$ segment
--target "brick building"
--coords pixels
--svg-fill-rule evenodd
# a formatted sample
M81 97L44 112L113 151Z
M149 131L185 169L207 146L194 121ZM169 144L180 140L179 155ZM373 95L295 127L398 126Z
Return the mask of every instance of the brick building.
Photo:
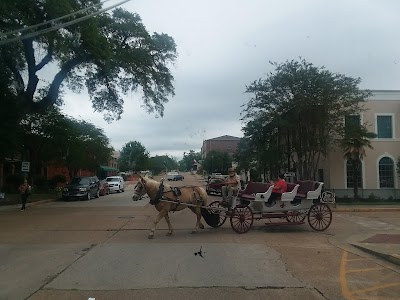
M211 151L225 152L232 156L237 150L240 139L240 138L232 136L227 135L223 135L225 136L222 136L206 140L203 141L203 144L201 150L202 159L206 158L208 153Z

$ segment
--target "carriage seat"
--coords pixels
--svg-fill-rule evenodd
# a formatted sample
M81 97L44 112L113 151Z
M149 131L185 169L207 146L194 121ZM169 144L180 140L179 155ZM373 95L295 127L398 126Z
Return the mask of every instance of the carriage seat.
M288 201L290 202L294 200L297 194L298 188L299 188L299 184L287 184L287 192L282 193L281 197L281 201Z
M271 185L270 183L256 182L249 182L246 186L244 190L239 191L239 195L238 196L240 200L253 201L255 200L257 192L258 193L263 193L267 192Z
M322 189L323 184L322 182L307 180L305 181L298 181L297 184L299 185L296 197L296 199L307 199L311 200L318 199L320 196Z
M258 193L255 194L255 198L254 201L256 201L267 202L270 197L272 193L273 189L274 186L271 183L267 191L266 192Z

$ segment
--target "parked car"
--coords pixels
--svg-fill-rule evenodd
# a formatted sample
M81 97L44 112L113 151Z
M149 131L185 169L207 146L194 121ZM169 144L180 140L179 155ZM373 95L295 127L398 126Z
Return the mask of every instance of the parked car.
M93 197L98 198L100 194L100 182L97 176L81 176L75 177L64 187L62 194L62 200L77 199L84 199L89 200Z
M108 183L110 193L111 192L116 192L121 193L119 192L124 192L125 188L125 186L124 179L120 176L110 176L106 178L106 182Z
M104 179L100 181L100 196L108 195L110 192L109 186L107 181L105 180L107 179Z
M225 184L225 180L222 178L210 178L207 183L206 187L206 191L209 196L212 193L218 194L222 194L222 186L226 185Z
M167 172L167 177L168 181L174 181L183 180L184 178L185 177L177 172L169 172L168 174Z

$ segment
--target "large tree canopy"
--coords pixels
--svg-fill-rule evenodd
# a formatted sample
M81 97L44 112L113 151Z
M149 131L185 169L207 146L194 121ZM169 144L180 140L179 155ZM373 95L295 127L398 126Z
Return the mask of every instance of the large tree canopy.
M255 81L247 87L246 92L254 94L243 111L243 119L246 123L244 127L245 134L257 149L263 149L259 156L266 156L268 151L279 152L283 157L276 156L281 166L281 171L289 171L293 168L297 169L302 179L309 179L314 178L320 157L326 154L328 149L339 140L343 133L343 125L345 116L357 113L362 109L362 104L370 92L359 90L358 85L362 81L358 78L353 78L340 74L331 72L322 67L317 67L302 59L298 61L288 61L281 64L273 63L276 69L274 73L269 73L267 78Z
M176 58L176 46L174 40L166 34L148 33L138 14L118 8L110 13L103 13L66 27L24 39L23 35L32 31L23 32L20 40L0 45L0 78L10 78L6 85L1 84L1 95L6 94L13 96L19 108L19 121L28 113L41 112L53 105L62 101L61 96L64 84L77 93L86 87L90 96L94 110L104 113L105 119L109 121L120 118L123 108L123 95L131 91L139 90L142 94L145 110L163 116L164 104L168 102L168 96L174 94L173 77L169 68ZM57 18L97 4L100 0L2 0L0 4L0 35L6 33ZM33 29L35 31L53 27L71 19L64 19ZM88 15L101 9L101 4L77 15L79 17ZM2 40L18 37L21 33L17 32L2 38ZM6 101L2 96L1 101Z

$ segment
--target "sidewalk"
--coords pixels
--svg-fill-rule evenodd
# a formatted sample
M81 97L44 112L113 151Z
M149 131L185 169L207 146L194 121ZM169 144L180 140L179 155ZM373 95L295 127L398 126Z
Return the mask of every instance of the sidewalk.
M366 252L374 255L385 260L400 266L400 227L399 230L392 231L383 233L373 233L353 236L346 241L353 246Z

